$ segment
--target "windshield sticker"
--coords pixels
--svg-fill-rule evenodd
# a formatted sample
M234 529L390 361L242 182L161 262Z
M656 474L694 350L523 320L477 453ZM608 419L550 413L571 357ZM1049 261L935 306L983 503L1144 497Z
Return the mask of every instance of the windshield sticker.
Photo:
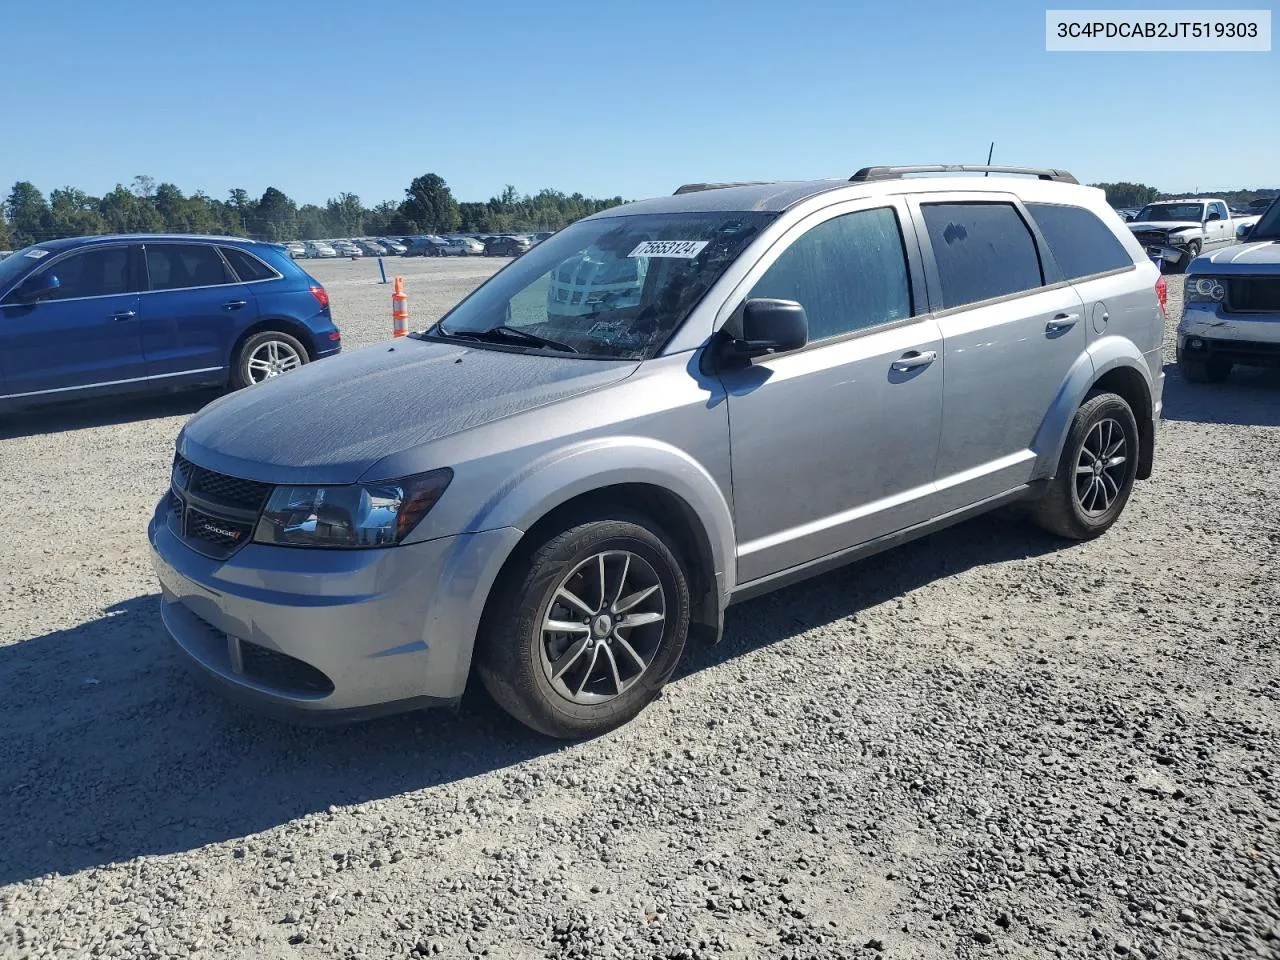
M651 240L641 242L627 255L631 258L644 257L690 259L695 257L708 245L708 241L702 240L673 240L661 241Z
M25 257L35 259L39 259L48 255L49 251L37 249L26 252Z

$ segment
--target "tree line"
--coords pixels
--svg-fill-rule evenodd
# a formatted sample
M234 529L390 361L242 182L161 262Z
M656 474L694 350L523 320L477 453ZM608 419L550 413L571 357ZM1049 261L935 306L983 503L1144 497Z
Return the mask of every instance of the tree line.
M15 182L0 211L0 249L15 249L54 238L117 233L183 233L243 236L275 242L297 239L462 232L502 233L515 231L557 230L585 216L624 202L621 197L598 199L544 188L535 195L520 194L509 184L500 195L483 202L458 202L443 177L430 172L412 180L401 201L386 201L367 208L355 193L341 193L324 204L298 204L277 188L270 187L256 200L245 189L231 189L225 199L210 197L201 190L187 196L175 185L142 175L98 198L71 186L52 190L47 197L30 181ZM1188 195L1165 193L1143 183L1092 183L1106 192L1108 202L1114 207L1139 207L1154 200ZM1230 204L1244 204L1254 199L1274 197L1280 190L1272 189L1197 191L1201 195L1220 197Z
M29 180L15 183L0 209L0 249L15 249L55 238L118 233L182 233L242 236L274 242L299 239L462 232L494 232L557 230L582 217L622 203L622 197L599 199L547 189L522 196L509 184L500 195L484 202L457 202L443 177L429 172L412 180L402 201L387 201L368 208L355 193L341 193L324 204L298 204L279 189L269 186L259 199L240 188L230 190L225 200L209 196L201 190L187 196L175 185L142 175L98 198L71 186L52 190L47 197Z

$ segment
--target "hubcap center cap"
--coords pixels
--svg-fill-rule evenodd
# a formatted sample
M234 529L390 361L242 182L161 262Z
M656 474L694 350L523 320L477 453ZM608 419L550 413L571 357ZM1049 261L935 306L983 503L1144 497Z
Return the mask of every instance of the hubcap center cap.
M601 614L595 618L592 624L592 630L595 637L602 638L606 636L612 631L613 625L612 618L606 614Z

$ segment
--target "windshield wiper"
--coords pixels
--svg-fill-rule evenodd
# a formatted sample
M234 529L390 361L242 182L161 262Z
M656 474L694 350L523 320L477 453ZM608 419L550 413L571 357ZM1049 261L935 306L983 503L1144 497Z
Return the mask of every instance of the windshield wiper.
M450 337L492 342L522 343L538 347L549 348L564 352L575 353L580 352L568 344L504 324L480 331L446 331L440 328L439 332Z

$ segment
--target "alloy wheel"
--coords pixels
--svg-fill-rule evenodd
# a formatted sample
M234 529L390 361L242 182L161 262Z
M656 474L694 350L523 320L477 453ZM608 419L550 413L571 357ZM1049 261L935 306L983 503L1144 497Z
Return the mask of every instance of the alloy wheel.
M1123 426L1115 419L1105 417L1093 425L1087 434L1079 452L1075 469L1075 492L1077 501L1085 515L1094 518L1104 515L1117 500L1127 479L1127 442Z
M599 552L577 564L561 581L547 607L541 624L540 659L546 678L558 694L576 704L597 704L612 700L632 687L646 673L660 646L666 629L666 596L655 568L645 558L624 549Z
M248 379L253 383L257 383L301 366L303 361L296 349L288 343L278 340L268 340L254 349L248 360Z

